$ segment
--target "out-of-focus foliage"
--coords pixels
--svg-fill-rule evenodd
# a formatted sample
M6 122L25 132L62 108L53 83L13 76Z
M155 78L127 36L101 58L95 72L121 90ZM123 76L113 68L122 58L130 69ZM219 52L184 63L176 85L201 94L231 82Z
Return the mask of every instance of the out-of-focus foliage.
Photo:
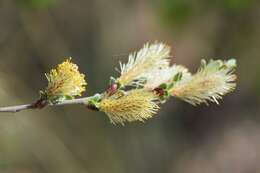
M195 17L200 17L198 16L203 15L209 11L209 10L214 11L219 10L225 13L236 14L240 14L244 12L254 5L256 4L256 0L200 0L196 1L182 0L161 0L156 2L160 6L159 10L161 15L161 19L166 22L170 24L176 23L177 25L183 24L189 20L190 20Z
M195 14L194 13L194 10L192 5L191 4L192 2L188 0L161 0L163 1L159 1L161 9L162 17L164 20L169 21L173 20L178 23L182 23L189 19L191 15Z
M21 5L20 6L32 8L44 8L49 7L55 4L57 0L16 0L17 4Z
M257 0L210 0L209 3L209 4L212 3L211 5L216 5L217 8L223 8L225 11L233 13L241 13L249 8L256 3ZM206 0L205 2L207 2Z

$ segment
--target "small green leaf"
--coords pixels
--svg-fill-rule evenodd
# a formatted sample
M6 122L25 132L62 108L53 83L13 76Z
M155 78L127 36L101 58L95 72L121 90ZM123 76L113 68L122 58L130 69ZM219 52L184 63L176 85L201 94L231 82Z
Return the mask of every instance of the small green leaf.
M101 100L101 95L100 94L96 94L92 97L91 101L92 100L96 102L100 102Z
M74 98L71 96L68 95L64 96L66 100L72 100Z
M173 82L176 82L181 80L182 78L182 72L180 72L176 74L173 78Z
M168 88L166 87L168 87L166 83L164 83L160 85L159 88L166 89Z

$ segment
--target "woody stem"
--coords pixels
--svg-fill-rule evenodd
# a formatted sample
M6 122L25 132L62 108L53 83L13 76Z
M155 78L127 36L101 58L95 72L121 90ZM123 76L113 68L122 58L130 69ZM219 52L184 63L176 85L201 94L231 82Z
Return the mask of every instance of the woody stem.
M39 106L39 102L38 101L34 103L21 105L13 106L4 107L0 107L0 112L14 112L12 113L18 112L23 110L32 109L39 109L46 106L58 106L74 104L83 104L87 106L88 106L89 100L93 97L85 97L81 98L69 100L66 100L59 103L53 104L47 104Z

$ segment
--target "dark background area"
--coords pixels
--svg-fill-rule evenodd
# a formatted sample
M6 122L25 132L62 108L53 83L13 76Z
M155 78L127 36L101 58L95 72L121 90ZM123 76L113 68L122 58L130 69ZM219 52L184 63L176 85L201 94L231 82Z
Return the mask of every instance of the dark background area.
M256 0L200 0L196 1L180 0L115 0L109 1L103 0L0 0L0 106L29 103L38 98L38 91L47 85L44 74L61 62L67 57L72 56L74 61L87 76L88 84L86 95L91 95L97 92L101 92L107 87L109 77L119 75L113 68L118 66L119 59L126 63L128 53L137 50L146 42L163 41L172 47L172 62L185 65L194 73L200 63L200 59L217 58L221 59L236 58L238 62L237 72L238 78L238 86L234 92L225 96L220 105L211 104L195 107L174 98L162 106L161 111L153 118L144 123L128 123L125 127L112 125L104 113L90 111L78 105L59 107L46 108L40 111L30 110L14 114L6 113L0 113L0 173L159 173L251 173L260 172L260 106L259 102L260 86L260 57L259 53L260 37L260 2Z

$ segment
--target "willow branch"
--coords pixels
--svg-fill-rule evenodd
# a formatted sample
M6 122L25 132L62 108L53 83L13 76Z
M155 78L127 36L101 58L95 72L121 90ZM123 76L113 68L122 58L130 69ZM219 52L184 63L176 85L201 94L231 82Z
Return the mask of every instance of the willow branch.
M34 109L38 109L40 108L36 106L36 103L30 103L32 104L27 104L14 106L2 107L0 107L0 112L14 112L12 113L18 112L23 110ZM88 106L88 103L91 97L83 97L85 98L81 98L70 100L66 100L62 102L55 104L48 104L45 106L60 106L64 105L79 104L83 104L87 106Z

